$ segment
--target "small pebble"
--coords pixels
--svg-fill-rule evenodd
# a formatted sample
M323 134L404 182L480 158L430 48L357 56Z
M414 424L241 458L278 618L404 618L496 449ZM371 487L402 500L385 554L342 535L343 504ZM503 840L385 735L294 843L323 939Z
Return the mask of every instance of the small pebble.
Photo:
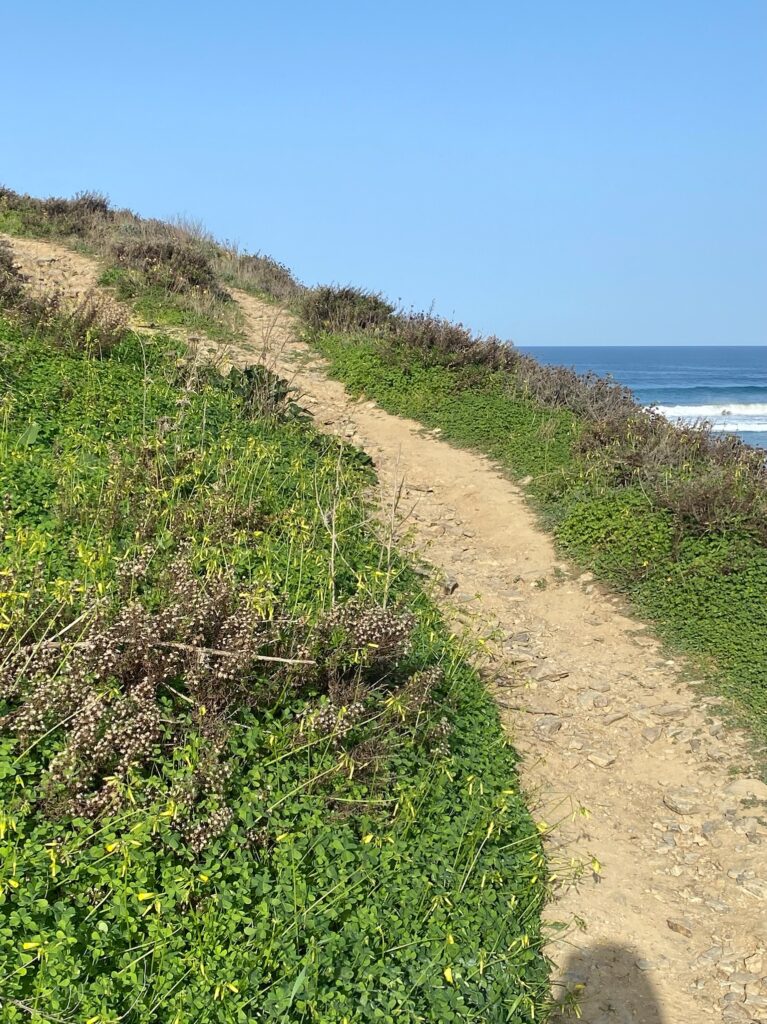
M670 930L687 937L691 937L693 933L692 923L688 919L682 918L668 918L667 923Z

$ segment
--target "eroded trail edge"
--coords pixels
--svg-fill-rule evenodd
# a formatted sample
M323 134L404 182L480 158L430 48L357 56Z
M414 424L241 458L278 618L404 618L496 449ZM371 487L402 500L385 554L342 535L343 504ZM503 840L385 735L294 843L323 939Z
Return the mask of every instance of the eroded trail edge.
M681 678L683 665L668 660L642 623L625 612L621 600L559 560L550 539L537 525L521 491L482 456L453 448L414 422L387 414L372 402L351 400L339 383L328 378L321 360L298 337L290 314L246 294L234 292L248 322L248 342L227 354L232 361L264 361L293 384L322 429L345 437L372 455L380 478L383 508L392 510L398 538L439 569L449 583L444 601L451 620L488 639L485 669L506 726L522 756L522 777L537 817L552 827L547 841L552 870L564 878L547 913L551 921L571 922L568 930L553 935L549 953L559 965L557 983L579 986L584 1021L666 1024L767 1019L767 786L750 776L746 739L724 726L717 712L718 699L703 696ZM9 238L32 283L54 282L62 290L81 291L94 285L98 274L92 260L49 243Z

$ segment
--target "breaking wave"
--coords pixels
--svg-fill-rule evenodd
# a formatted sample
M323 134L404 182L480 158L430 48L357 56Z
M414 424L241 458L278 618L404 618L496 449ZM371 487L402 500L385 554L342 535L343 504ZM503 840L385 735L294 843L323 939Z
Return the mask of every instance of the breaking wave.
M713 429L718 431L761 432L767 431L767 403L723 403L719 404L684 405L658 405L653 408L669 419L690 422L705 420L711 423Z

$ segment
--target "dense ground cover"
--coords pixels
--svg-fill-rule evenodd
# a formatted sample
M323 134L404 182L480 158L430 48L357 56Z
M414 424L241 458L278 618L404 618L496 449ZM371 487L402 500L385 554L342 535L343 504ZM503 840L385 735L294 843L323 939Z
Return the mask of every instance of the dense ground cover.
M150 319L202 329L221 341L237 332L225 287L230 283L291 306L303 320L309 338L329 357L332 371L354 391L376 397L389 411L409 415L443 431L452 441L488 453L518 478L532 476L528 491L565 552L623 590L671 644L699 659L698 669L727 694L757 735L767 739L767 468L763 455L732 438L717 438L704 425L681 429L637 406L628 390L606 380L540 364L494 338L477 340L466 328L429 314L403 313L379 295L348 287L303 288L285 267L268 257L243 254L216 242L197 225L143 220L130 212L113 210L101 196L86 193L72 200L41 200L0 189L0 230L54 237L101 254L108 264L104 280Z
M207 368L193 368L173 341L132 337L118 309L89 296L74 310L29 298L0 250L0 303L14 314L0 326L0 591L0 1012L3 1020L87 1021L396 1020L529 1021L545 1016L546 973L539 922L544 870L538 838L518 793L513 754L503 740L495 711L406 565L376 539L362 495L369 472L362 455L312 431L281 383L259 368L224 380ZM682 430L638 409L624 388L540 365L494 339L483 340L436 316L398 312L385 299L350 288L305 289L276 261L219 245L197 226L146 221L89 193L73 200L39 200L0 189L0 231L58 239L102 258L105 285L149 322L201 331L225 343L242 327L226 287L236 286L291 306L346 387L442 431L450 441L489 454L524 484L565 551L623 589L675 647L689 652L762 736L767 738L767 508L763 457L701 429Z
M130 303L138 316L151 326L178 328L204 333L218 343L239 340L243 328L242 317L227 288L232 285L270 301L293 302L304 290L287 268L269 256L244 252L232 245L218 243L201 225L181 219L172 223L141 217L129 210L115 210L104 196L88 191L71 199L31 197L0 186L0 233L62 241L75 248L99 257L104 267L100 283L111 289L119 300Z
M406 564L377 539L364 493L371 471L357 451L315 431L264 370L221 376L189 362L176 342L68 320L20 301L12 281L2 294L13 313L0 326L0 1020L74 1022L385 1021L538 1021L548 985L539 918L545 875L539 838L518 791L514 755L504 738L495 709Z
M310 339L328 360L330 371L353 392L375 398L386 410L441 428L446 439L491 455L516 478L529 477L528 492L565 552L627 593L641 612L655 620L660 635L698 660L698 666L719 688L762 740L767 738L767 564L763 456L728 440L718 443L705 429L680 431L639 410L617 389L603 391L600 382L573 380L531 366L527 357L498 359L494 348L425 345L422 338L402 337L397 325L327 330L312 317L316 300L310 297L306 322ZM599 391L590 409L589 387Z

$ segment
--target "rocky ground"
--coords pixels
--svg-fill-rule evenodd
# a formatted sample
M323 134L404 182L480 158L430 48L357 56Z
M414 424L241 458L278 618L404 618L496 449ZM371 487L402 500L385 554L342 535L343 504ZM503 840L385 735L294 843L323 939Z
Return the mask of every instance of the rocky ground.
M546 833L551 866L559 881L547 914L553 928L549 952L557 963L556 991L560 999L577 998L587 1024L695 1024L705 1022L767 1021L767 786L756 778L745 738L724 724L719 703L688 679L684 663L671 659L643 623L630 615L621 599L559 559L548 536L538 527L521 491L482 456L455 449L415 423L386 414L371 402L354 401L326 374L321 361L298 339L290 315L243 293L235 293L248 321L248 342L227 357L263 360L291 379L320 426L364 448L374 459L381 482L382 528L421 558L457 630L482 641L477 659L498 702L515 746L523 756L522 773L534 811ZM37 285L81 292L96 280L92 261L49 243L12 239L18 259Z

